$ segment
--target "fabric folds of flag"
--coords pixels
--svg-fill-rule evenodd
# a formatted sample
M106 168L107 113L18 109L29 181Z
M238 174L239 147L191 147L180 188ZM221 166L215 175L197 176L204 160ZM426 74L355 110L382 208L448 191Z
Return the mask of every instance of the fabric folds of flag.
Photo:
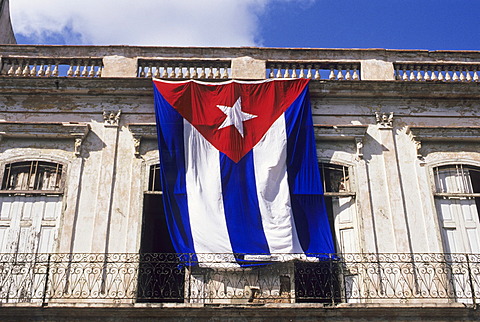
M294 80L286 79L255 82L232 81L221 83L206 83L195 81L171 82L154 80L154 94L160 156L161 176L167 224L175 250L180 253L267 254L281 253L310 255L335 252L323 195L323 189L318 168L307 80L302 79Z

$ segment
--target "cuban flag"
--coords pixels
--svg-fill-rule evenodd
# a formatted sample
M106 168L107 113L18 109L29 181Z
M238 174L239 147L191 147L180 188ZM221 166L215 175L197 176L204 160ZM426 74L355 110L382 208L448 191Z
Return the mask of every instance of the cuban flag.
M333 241L323 196L323 189L318 168L307 79L285 79L254 82L229 81L222 83L208 83L190 80L178 82L154 80L155 107L160 155L161 176L167 224L176 253L184 254L230 254L238 259L243 254L300 254L317 257L321 254L334 252Z

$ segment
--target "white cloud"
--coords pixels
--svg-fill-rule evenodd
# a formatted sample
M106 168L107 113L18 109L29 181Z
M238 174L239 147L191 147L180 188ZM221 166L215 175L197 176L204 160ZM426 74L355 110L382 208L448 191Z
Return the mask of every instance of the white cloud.
M15 33L40 42L45 41L49 37L61 35L68 44L115 44L138 45L171 46L246 46L262 45L257 42L258 16L267 9L268 3L284 0L118 0L14 0L9 3Z

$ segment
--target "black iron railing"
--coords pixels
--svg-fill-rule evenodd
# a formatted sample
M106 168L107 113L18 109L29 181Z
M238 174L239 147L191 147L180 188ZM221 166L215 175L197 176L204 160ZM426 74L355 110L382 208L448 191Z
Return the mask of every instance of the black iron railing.
M315 302L333 304L344 302L366 303L377 302L459 302L475 304L480 294L480 254L323 254L312 256L286 254L264 255L188 254L0 254L0 303L20 303L79 302L159 302L239 304L276 302L282 303Z

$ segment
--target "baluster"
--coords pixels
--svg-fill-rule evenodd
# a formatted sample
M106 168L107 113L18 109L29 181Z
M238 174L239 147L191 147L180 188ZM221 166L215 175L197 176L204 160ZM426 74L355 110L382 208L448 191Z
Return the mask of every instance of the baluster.
M433 66L431 68L431 80L434 81L438 81L437 75Z
M228 74L228 66L226 66L225 68L224 66L224 71L222 77L224 79L228 79L229 75Z
M197 67L193 67L193 72L191 77L194 79L198 78L198 76Z
M39 68L38 75L38 76L42 77L45 76L45 63L42 61Z
M289 78L290 73L289 71L289 67L287 64L284 72L283 78Z
M15 72L15 76L21 76L23 68L22 67L22 61L18 61L18 66Z
M424 66L424 71L423 69L424 75L424 79L425 81L429 81L431 80L427 66Z
M282 66L283 65L279 64L277 66L277 71L276 78L280 78L282 77L281 70Z
M152 78L153 75L152 70L152 64L150 64L146 67L147 69L146 77L148 78Z
M421 70L421 66L417 66L416 73L416 77L417 75L416 80L419 81L424 81L424 76L422 74L420 68Z
M270 72L269 73L269 78L274 78L275 76L274 70L274 66L272 64L269 68Z
M408 81L408 76L406 70L407 66L406 68L406 65L403 66L403 71L402 80L404 81Z
M47 62L45 73L46 78L47 77L50 77L52 72L51 68L51 64Z
M7 73L8 76L14 76L15 66L14 67L14 63L12 60L11 65Z
M473 80L475 82L479 82L479 80L478 69L476 69L472 72L474 73Z
M83 69L81 75L83 77L87 77L88 75L88 63L86 60L84 63Z
M205 79L206 77L206 69L205 71L206 67L204 66L201 67L201 72L199 78L201 79Z
M34 60L33 64L32 68L31 68L29 76L31 77L35 77L37 74L37 62L35 61Z
M291 78L297 78L297 73L296 66L294 63L292 66L292 73Z
M400 71L400 69L399 65L396 65L395 68L395 79L397 80L401 80Z
M154 77L156 78L160 78L160 67L157 65L155 65L155 72Z
M168 65L164 65L162 74L161 78L168 78Z
M337 79L340 80L344 80L343 69L343 67L339 65L337 68L338 68L337 75Z
M414 71L414 66L410 66L409 71L410 77L409 75L409 80L411 81L415 81L416 79Z
M464 71L460 69L460 75L459 79L461 82L465 82L466 81L466 77Z
M91 62L93 63L91 63L88 75L88 77L93 78L95 74L95 65L93 61Z
M209 79L213 79L213 67L210 67L209 70L207 77Z
M22 72L22 76L30 76L30 68L29 63L27 60L24 68Z
M309 79L313 78L312 77L312 65L307 65L307 71L308 69L307 74L306 78L307 77Z
M304 65L300 65L300 69L299 78L305 78L305 76Z
M53 75L51 76L58 77L59 69L58 65L60 64L57 62L55 62L55 64L52 74Z
M442 68L442 66L438 66L437 71L438 69L438 81L444 81L445 79Z
M179 66L179 71L177 75L177 78L184 78L183 67L183 66L181 63Z
M171 67L171 71L169 77L170 78L175 78L176 76L176 75L175 71L176 67Z
M452 79L449 68L447 66L445 69L445 81L451 81Z
M352 67L354 68L353 76L353 80L359 80L359 75L357 71L357 67L356 66Z
M472 81L472 77L468 67L467 66L465 73L466 73L466 77L465 81L467 82L471 82Z
M100 62L100 65L98 67L97 72L95 76L96 77L101 77L103 69L103 66Z
M345 77L346 80L351 80L352 76L351 78L351 72L350 67L347 66Z
M184 76L186 79L190 79L191 78L190 67L186 67L186 72Z
M453 76L452 81L456 82L460 80L459 76L458 75L457 71L454 66L453 68L452 66L452 70Z
M330 69L329 80L334 80L336 79L334 71L334 69L332 66Z
M216 71L215 76L214 74L215 79L219 79L221 78L220 67L216 67Z
M75 70L74 75L75 77L79 77L80 75L80 66L81 62L79 61L77 61Z
M316 65L312 68L315 68L315 74L314 78L317 80L322 79L322 75L320 73L320 68L322 68L318 65Z

